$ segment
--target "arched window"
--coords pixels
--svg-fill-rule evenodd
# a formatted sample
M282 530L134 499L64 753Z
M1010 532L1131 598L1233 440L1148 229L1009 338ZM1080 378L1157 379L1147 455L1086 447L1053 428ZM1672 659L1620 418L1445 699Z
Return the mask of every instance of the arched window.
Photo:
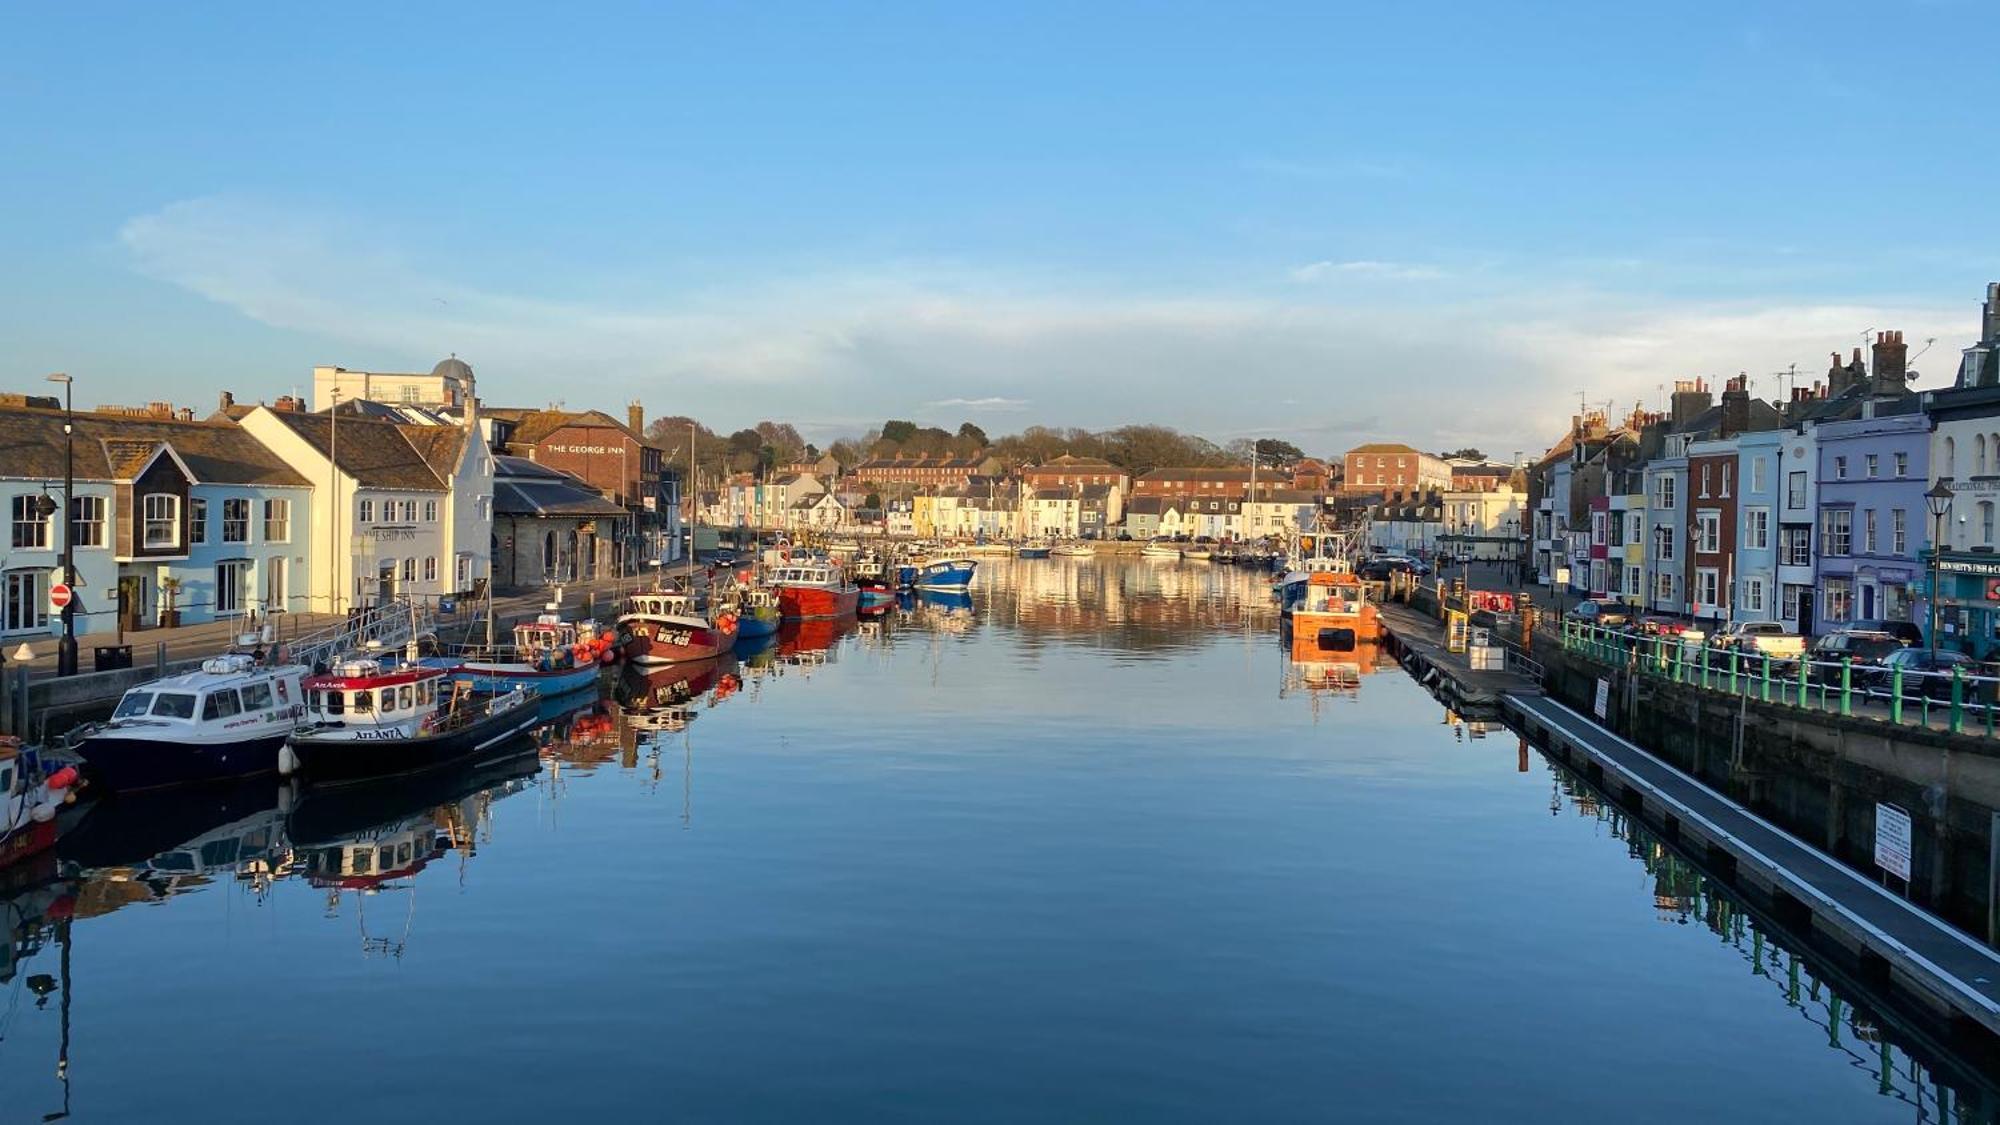
M542 556L541 561L544 574L552 573L555 566L557 547L557 539L556 534L553 530L546 532L542 548Z
M1987 446L1985 434L1977 434L1975 438L1975 455L1973 472L1975 476L1984 476L1987 471Z
M1990 546L1994 545L1995 523L1995 504L1991 501L1981 501L1978 505L1978 512L1980 532L1980 541L1982 545Z
M1944 438L1943 445L1943 456L1940 477L1944 479L1951 479L1955 477L1955 439L1949 435Z

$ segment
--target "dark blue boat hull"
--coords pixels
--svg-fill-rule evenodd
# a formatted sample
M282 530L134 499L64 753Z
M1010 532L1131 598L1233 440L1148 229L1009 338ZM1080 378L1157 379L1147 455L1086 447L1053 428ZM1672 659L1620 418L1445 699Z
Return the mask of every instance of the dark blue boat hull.
M93 783L117 793L175 785L233 779L277 770L279 749L286 743L287 734L277 734L229 744L193 744L135 739L109 732L84 739L76 748Z

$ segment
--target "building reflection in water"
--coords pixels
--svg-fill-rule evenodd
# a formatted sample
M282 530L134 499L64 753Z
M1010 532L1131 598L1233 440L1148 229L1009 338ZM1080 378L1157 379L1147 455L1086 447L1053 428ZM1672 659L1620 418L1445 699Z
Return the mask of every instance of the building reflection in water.
M1579 776L1544 756L1551 781L1550 812L1559 817L1564 809L1600 824L1650 876L1653 915L1664 925L1703 926L1744 963L1751 975L1768 981L1774 996L1823 1035L1827 1048L1841 1053L1876 1080L1878 1094L1907 1103L1914 1122L1991 1123L2000 1120L2000 1061L1989 1042L1960 1041L1949 1028L1933 1025L1919 1014L1899 1015L1873 989L1822 960L1793 951L1806 943L1768 920L1760 919L1692 862L1613 804L1608 804Z

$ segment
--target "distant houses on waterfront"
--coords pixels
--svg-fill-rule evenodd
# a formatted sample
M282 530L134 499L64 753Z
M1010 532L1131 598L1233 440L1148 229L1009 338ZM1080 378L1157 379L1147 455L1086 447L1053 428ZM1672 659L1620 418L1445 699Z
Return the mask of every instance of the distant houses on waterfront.
M1636 409L1615 419L1598 410L1574 415L1569 430L1528 468L1529 562L1535 577L1572 599L1590 597L1648 612L1705 621L1769 621L1812 635L1860 622L1909 622L1927 631L1935 604L1939 644L1988 658L2000 650L2000 386L2000 282L1988 286L1976 343L1958 356L1954 380L1934 390L1915 389L1909 346L1899 331L1878 331L1867 352L1834 353L1824 376L1768 402L1753 395L1746 375L1725 380L1718 396L1708 379L1679 379L1663 411Z

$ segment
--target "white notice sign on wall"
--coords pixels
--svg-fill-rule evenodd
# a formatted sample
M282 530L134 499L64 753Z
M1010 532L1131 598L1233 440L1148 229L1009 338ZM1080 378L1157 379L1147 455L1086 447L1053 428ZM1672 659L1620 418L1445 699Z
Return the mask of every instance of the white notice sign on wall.
M1598 678L1597 683L1594 708L1596 716L1600 719L1608 718L1609 695L1610 685L1608 679Z
M1879 867L1907 882L1910 877L1911 853L1911 819L1908 813L1896 806L1878 802L1876 809L1874 860Z

